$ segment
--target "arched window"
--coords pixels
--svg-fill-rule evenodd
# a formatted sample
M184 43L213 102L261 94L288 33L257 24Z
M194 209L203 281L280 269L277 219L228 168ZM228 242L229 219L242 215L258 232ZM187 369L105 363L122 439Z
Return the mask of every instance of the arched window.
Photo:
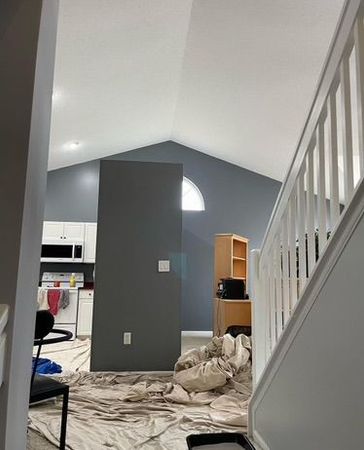
M204 200L202 194L198 188L189 178L183 177L182 196L182 210L191 211L204 211L205 207Z

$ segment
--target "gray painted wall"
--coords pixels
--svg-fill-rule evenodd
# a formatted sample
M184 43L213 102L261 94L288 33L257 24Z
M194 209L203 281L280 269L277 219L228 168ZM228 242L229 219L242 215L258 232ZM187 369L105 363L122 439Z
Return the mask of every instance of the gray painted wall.
M98 213L97 258L91 362L91 370L173 370L174 365L180 354L181 342L180 324L181 294L181 252L182 226L181 193L183 172L182 165L172 164L111 161L101 161ZM171 271L167 273L159 273L157 269L159 259L171 261ZM122 345L123 332L132 332L132 345Z
M204 196L206 208L206 212L183 212L183 242L184 264L182 287L182 330L212 330L212 314L214 239L214 234L224 232L233 232L250 238L250 248L259 248L276 198L281 185L279 182L209 156L171 141L116 155L111 159L160 162L182 163L185 176L191 179L199 188ZM99 161L91 162L49 172L45 216L46 220L95 221L97 216L97 200Z
M363 449L363 422L364 412L363 391L364 369L363 334L364 303L363 294L364 215L360 221L326 281L292 343L258 407L256 414L256 428L267 444L270 450L303 450L320 449L324 450Z
M0 175L0 233L1 237L0 276L1 289L0 302L8 304L10 312L6 331L7 335L5 377L4 385L0 389L0 450L25 450L28 405L35 317L42 223L46 185L53 74L57 24L58 2L14 0L1 0L0 5Z

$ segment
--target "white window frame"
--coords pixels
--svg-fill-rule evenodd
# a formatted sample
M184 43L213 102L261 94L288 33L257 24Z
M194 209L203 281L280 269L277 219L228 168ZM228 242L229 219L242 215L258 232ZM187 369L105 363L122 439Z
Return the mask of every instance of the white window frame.
M205 203L204 198L200 190L192 180L184 176L183 178L182 197L182 211L205 211ZM195 205L186 205L186 197L192 190L196 201ZM185 186L189 188L187 192Z

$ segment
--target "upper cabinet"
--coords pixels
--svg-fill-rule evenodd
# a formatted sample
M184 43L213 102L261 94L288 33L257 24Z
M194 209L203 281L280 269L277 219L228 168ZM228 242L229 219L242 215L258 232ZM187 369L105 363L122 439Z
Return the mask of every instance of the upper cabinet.
M45 221L43 225L43 241L48 240L56 240L63 239L64 231L64 223L62 222L55 222Z
M77 241L84 241L85 237L85 224L83 223L71 222L64 222L64 239L68 240Z
M67 222L45 221L43 227L43 243L48 241L67 243L67 241L71 243L83 243L83 262L88 263L95 263L96 247L97 223Z
M84 262L87 263L93 263L95 262L96 252L96 246L97 228L97 224L95 223L85 223L85 235L84 258Z
M43 227L43 241L48 240L60 240L79 241L83 241L85 236L85 224L78 222L61 222L45 221Z

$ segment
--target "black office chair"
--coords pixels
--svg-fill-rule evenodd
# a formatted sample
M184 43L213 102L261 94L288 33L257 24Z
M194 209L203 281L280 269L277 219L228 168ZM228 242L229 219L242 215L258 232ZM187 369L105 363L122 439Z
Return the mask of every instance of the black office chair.
M65 330L53 329L54 321L53 315L48 311L37 311L34 345L38 347L36 358L33 363L33 367L31 380L30 403L31 404L49 399L62 395L63 399L61 423L60 442L59 450L65 450L68 409L69 390L69 386L54 379L43 375L36 374L36 370L42 346L69 340L73 337L72 333ZM50 332L61 336L45 339Z

